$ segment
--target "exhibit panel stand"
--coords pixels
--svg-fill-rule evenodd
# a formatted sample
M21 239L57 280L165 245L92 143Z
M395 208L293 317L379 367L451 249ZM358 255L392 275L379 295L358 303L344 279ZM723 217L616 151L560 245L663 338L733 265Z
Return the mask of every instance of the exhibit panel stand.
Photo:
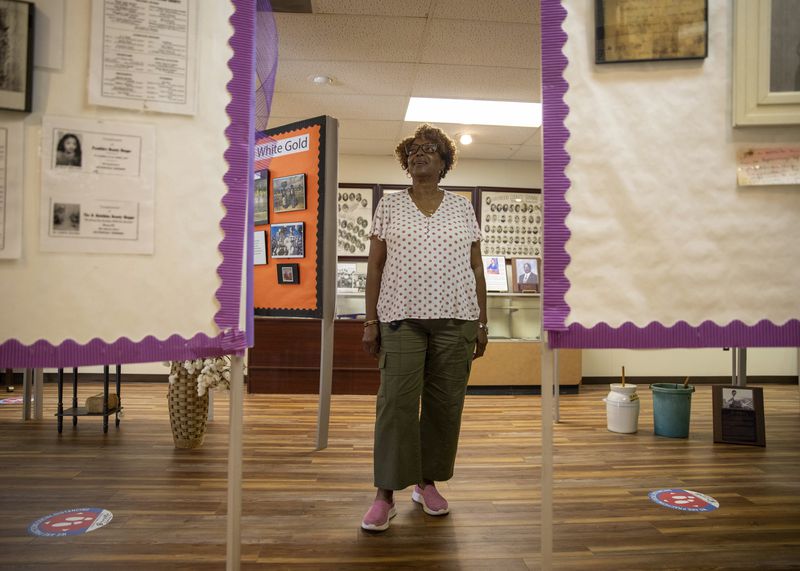
M334 354L334 327L336 262L336 190L338 182L338 121L332 117L321 116L269 129L256 134L254 171L256 180L256 205L254 232L264 234L264 252L262 257L254 261L254 311L262 331L272 319L281 318L286 327L270 332L266 337L256 336L249 360L257 367L261 360L258 354L261 350L273 355L282 340L294 345L299 340L293 333L294 323L311 322L318 338L314 352L302 356L312 362L316 375L316 391L319 395L317 434L317 448L327 447Z
M701 3L680 17L693 17L692 34L677 33L681 19L666 13L651 27L653 14L647 9L627 11L623 22L615 11L593 13L589 3L578 0L541 0L545 253L543 298L544 356L563 349L732 348L734 386L745 385L747 347L800 347L800 310L795 289L800 277L797 243L800 238L800 197L795 167L789 162L770 162L769 178L745 182L737 173L751 156L773 152L796 156L797 135L784 127L732 128L730 101L733 88L729 46L739 41L731 28L733 4L726 2ZM542 569L553 568L551 408L543 397L542 462ZM550 399L555 373L550 357L542 358L543 395ZM667 47L657 40L666 29L678 39ZM749 227L765 229L754 234L740 231L745 218ZM596 133L605 132L604 145L597 146ZM691 95L700 91L706 95L702 101ZM768 1L760 7L769 12ZM607 112L596 114L599 105Z

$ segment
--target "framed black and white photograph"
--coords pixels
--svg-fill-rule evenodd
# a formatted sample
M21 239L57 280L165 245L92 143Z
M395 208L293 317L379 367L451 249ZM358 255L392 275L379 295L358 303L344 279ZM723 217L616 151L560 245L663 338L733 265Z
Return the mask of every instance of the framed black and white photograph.
M289 264L277 264L277 276L279 284L300 284L299 268L299 264L295 263L291 263Z
M31 111L33 67L34 19L34 3L17 0L0 0L0 108L27 112Z
M254 231L254 242L253 261L254 265L266 265L268 261L266 242L266 231Z
M541 258L543 247L543 205L541 192L536 188L526 192L510 192L491 190L480 190L480 206L478 218L480 223L482 238L481 243L483 255L502 256L509 258L524 257Z
M517 293L539 293L539 269L538 260L534 258L514 258L512 265L513 291Z
M294 222L292 223L272 224L270 228L270 254L272 258L304 258L304 222Z
M714 442L750 445L757 446L765 446L765 435L763 391L760 387L715 386L712 389L713 419Z
M303 210L306 210L306 195L305 174L296 174L273 179L273 209L275 213Z
M267 169L256 172L254 186L254 225L263 225L269 223L269 172Z
M369 250L369 238L368 233L372 222L373 202L373 188L346 187L340 186L338 190L337 203L337 221L338 225L337 234L337 257L367 257Z
M599 64L644 61L700 59L707 57L708 29L707 0L595 0L595 61Z

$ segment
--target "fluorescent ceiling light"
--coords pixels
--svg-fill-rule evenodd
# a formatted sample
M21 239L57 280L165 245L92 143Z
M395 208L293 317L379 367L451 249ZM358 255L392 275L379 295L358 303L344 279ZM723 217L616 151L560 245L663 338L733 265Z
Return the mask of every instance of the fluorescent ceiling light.
M532 127L537 128L541 126L542 118L541 103L456 99L426 98L411 97L409 103L405 117L405 121L418 122L429 122L459 124Z

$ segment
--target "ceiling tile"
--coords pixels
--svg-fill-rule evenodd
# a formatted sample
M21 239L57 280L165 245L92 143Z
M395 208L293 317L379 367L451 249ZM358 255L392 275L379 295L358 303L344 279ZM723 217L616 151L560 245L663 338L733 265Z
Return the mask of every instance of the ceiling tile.
M351 16L303 14L274 14L279 38L279 61L296 60L330 61L330 60L404 62L413 61L415 53L409 51L408 46L418 45L421 40L426 20L422 18L385 17L373 16Z
M325 95L302 93L283 93L278 97L274 97L272 104L272 114L279 116L301 116L312 117L320 115L328 115L341 119L394 120L404 116L409 97L397 96L363 95Z
M540 101L540 75L538 69L523 70L519 69L483 66L420 64L411 94L420 97L444 97L536 102Z
M431 0L408 0L396 1L360 0L312 0L313 13L322 14L354 14L361 15L394 16L427 17Z
M443 20L437 19L431 21L426 33L426 42L420 60L425 63L432 63L491 66L531 69L539 68L538 27L527 24L487 22L459 20Z
M339 150L340 154L367 155L394 156L394 150L398 142L394 139L381 141L361 139L350 139L340 138L339 143Z
M399 140L400 136L402 121L398 120L390 121L383 121L352 119L341 119L339 123L339 138L374 140Z
M432 16L436 18L477 20L488 22L516 22L534 24L538 24L539 18L539 0L438 0L435 5Z
M516 160L541 161L542 153L540 146L528 145L521 145L515 153L510 158Z
M528 141L537 130L532 128L519 127L473 125L463 125L443 123L439 123L435 125L446 133L457 142L459 150L484 144L507 146L518 146ZM474 143L468 146L459 144L457 140L458 136L467 133L473 135ZM402 125L403 133L412 134L419 124L405 121Z
M415 77L415 65L410 63L321 61L294 61L284 60L279 62L275 86L275 92L282 92L330 94L371 94L404 95L409 94ZM335 81L329 85L315 85L309 78L320 74L332 77Z
M467 146L459 146L459 157L466 159L493 159L498 160L509 159L518 149L518 145L495 145L475 143Z

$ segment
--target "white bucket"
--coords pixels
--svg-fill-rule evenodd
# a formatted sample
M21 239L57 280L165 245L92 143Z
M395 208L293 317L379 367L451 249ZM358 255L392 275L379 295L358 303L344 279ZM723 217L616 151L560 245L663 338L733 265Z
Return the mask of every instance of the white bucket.
M611 384L609 393L604 400L607 408L607 426L609 431L621 433L635 433L638 429L638 421L640 406L639 396L636 392L637 385L627 384L624 386L620 384Z

